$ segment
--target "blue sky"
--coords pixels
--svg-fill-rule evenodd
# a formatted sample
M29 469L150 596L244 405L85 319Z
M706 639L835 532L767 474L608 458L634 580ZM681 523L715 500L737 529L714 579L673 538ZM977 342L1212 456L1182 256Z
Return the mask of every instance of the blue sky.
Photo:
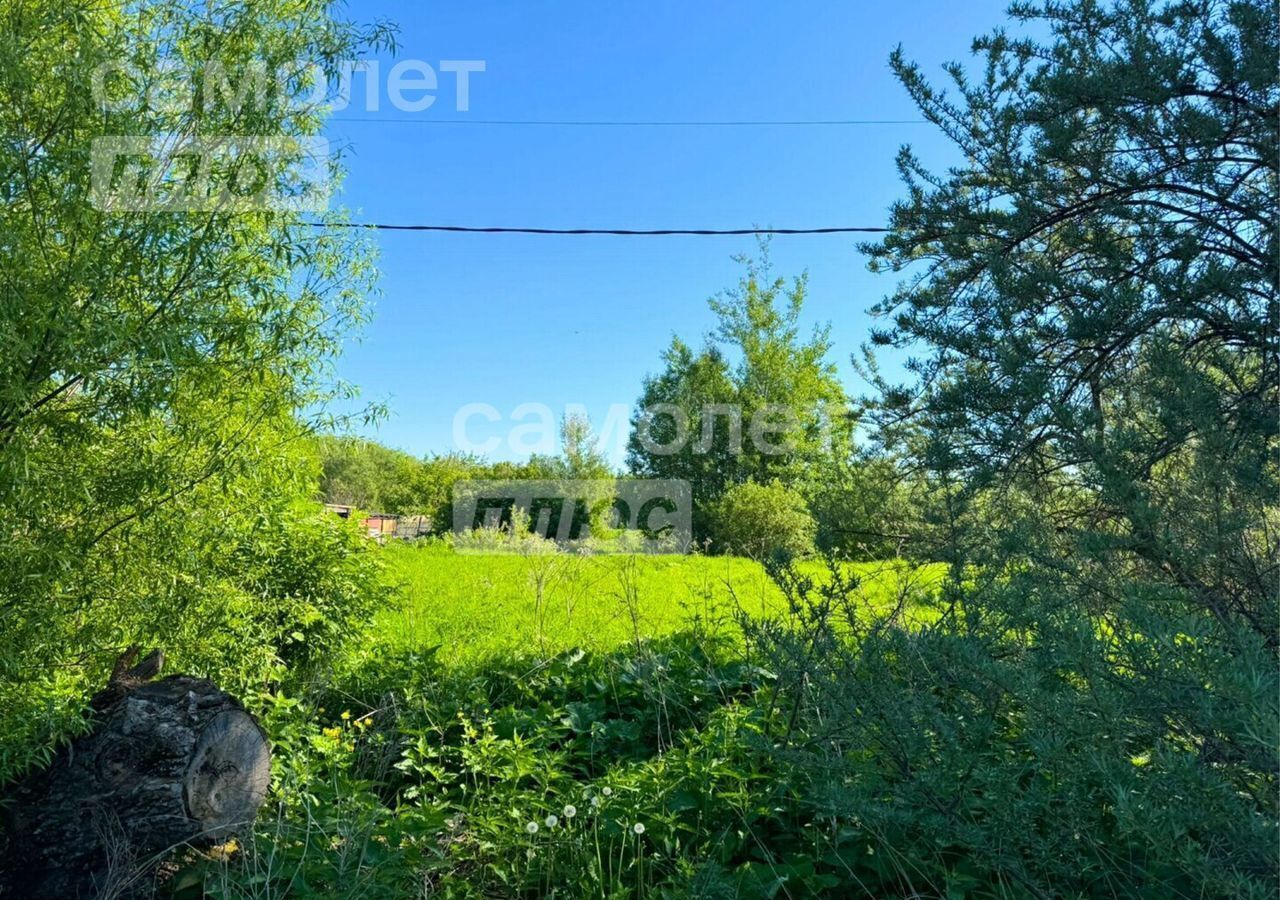
M1004 2L738 2L536 3L486 0L457 4L360 0L351 15L399 24L397 59L485 61L486 71L471 76L469 112L455 112L452 75L441 74L437 100L430 109L409 113L391 108L385 91L387 60L378 111L368 110L358 75L352 104L329 124L328 137L347 148L349 173L338 200L359 221L476 225L661 228L810 227L883 224L887 207L901 192L893 157L904 142L940 168L953 158L931 125L915 124L850 127L578 127L428 124L464 120L699 120L918 119L914 108L887 68L887 56L898 43L934 76L946 60L967 59L971 38L1002 22ZM379 232L381 287L372 322L339 361L339 374L360 386L365 399L388 401L392 414L368 435L416 454L454 450L454 417L464 404L489 404L502 421L470 420L469 441L501 440L493 459L524 455L506 440L521 404L543 404L559 415L570 404L582 405L600 428L611 404L632 404L674 332L697 343L714 324L705 299L736 283L740 268L731 256L755 249L752 237L567 237ZM871 326L865 310L892 287L891 276L870 276L852 235L776 238L771 253L778 274L810 273L809 322L831 322L836 360L852 391L858 388L849 362Z

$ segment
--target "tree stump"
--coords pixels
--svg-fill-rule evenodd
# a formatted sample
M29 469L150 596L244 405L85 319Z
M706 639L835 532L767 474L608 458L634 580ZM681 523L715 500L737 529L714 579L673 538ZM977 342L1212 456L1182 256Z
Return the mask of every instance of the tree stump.
M208 680L178 675L147 683L159 667L160 655L156 654L131 669L132 656L123 657L106 689L94 698L94 730L60 750L50 766L24 779L7 792L6 843L0 862L0 891L4 896L42 898L89 898L126 896L144 890L155 867L171 851L184 846L213 846L251 822L264 798L269 780L269 749L264 733L239 703Z

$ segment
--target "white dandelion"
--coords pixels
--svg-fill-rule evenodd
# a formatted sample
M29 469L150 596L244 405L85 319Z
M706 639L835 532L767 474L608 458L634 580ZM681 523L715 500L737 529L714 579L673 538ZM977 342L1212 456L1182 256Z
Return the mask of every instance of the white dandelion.
M606 797L611 796L613 792L610 787L607 786L602 789L601 793Z
M537 821L529 821L525 827L525 831L529 834L534 834L538 831L539 827Z
M591 796L590 801L591 805L598 808L601 804L600 796Z
M645 828L644 824L640 822L636 822L632 828L633 832L637 835L641 835L645 832Z
M572 805L566 805L563 810L563 814L566 819L572 819L577 813L576 807Z
M559 820L557 816L553 814L549 814L544 820L545 824L548 828L555 828Z

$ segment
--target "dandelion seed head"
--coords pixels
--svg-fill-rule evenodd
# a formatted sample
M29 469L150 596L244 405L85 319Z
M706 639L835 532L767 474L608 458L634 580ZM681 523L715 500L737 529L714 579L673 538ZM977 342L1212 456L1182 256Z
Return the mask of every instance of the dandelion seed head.
M606 797L611 796L613 792L610 787L607 786L602 789L601 793Z
M645 828L644 824L640 822L636 822L632 828L633 832L637 835L641 835L645 832Z
M525 829L527 833L532 834L536 833L539 827L537 821L531 821L526 824Z
M549 814L545 819L545 823L548 828L554 828L557 824L559 820L557 816L553 814Z
M563 812L565 819L571 819L576 815L577 811L575 806L571 805L565 805Z

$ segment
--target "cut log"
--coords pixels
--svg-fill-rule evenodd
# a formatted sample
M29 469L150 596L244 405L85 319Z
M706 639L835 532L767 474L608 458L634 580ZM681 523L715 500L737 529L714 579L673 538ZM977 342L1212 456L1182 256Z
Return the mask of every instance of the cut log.
M141 683L158 665L152 657L123 673L119 665L107 689L94 698L95 718L92 732L62 749L48 768L31 775L8 791L4 852L0 859L0 885L4 896L40 898L98 898L144 893L156 866L171 852L185 846L213 846L250 824L263 800L269 781L269 749L264 733L242 706L210 681L182 675Z

